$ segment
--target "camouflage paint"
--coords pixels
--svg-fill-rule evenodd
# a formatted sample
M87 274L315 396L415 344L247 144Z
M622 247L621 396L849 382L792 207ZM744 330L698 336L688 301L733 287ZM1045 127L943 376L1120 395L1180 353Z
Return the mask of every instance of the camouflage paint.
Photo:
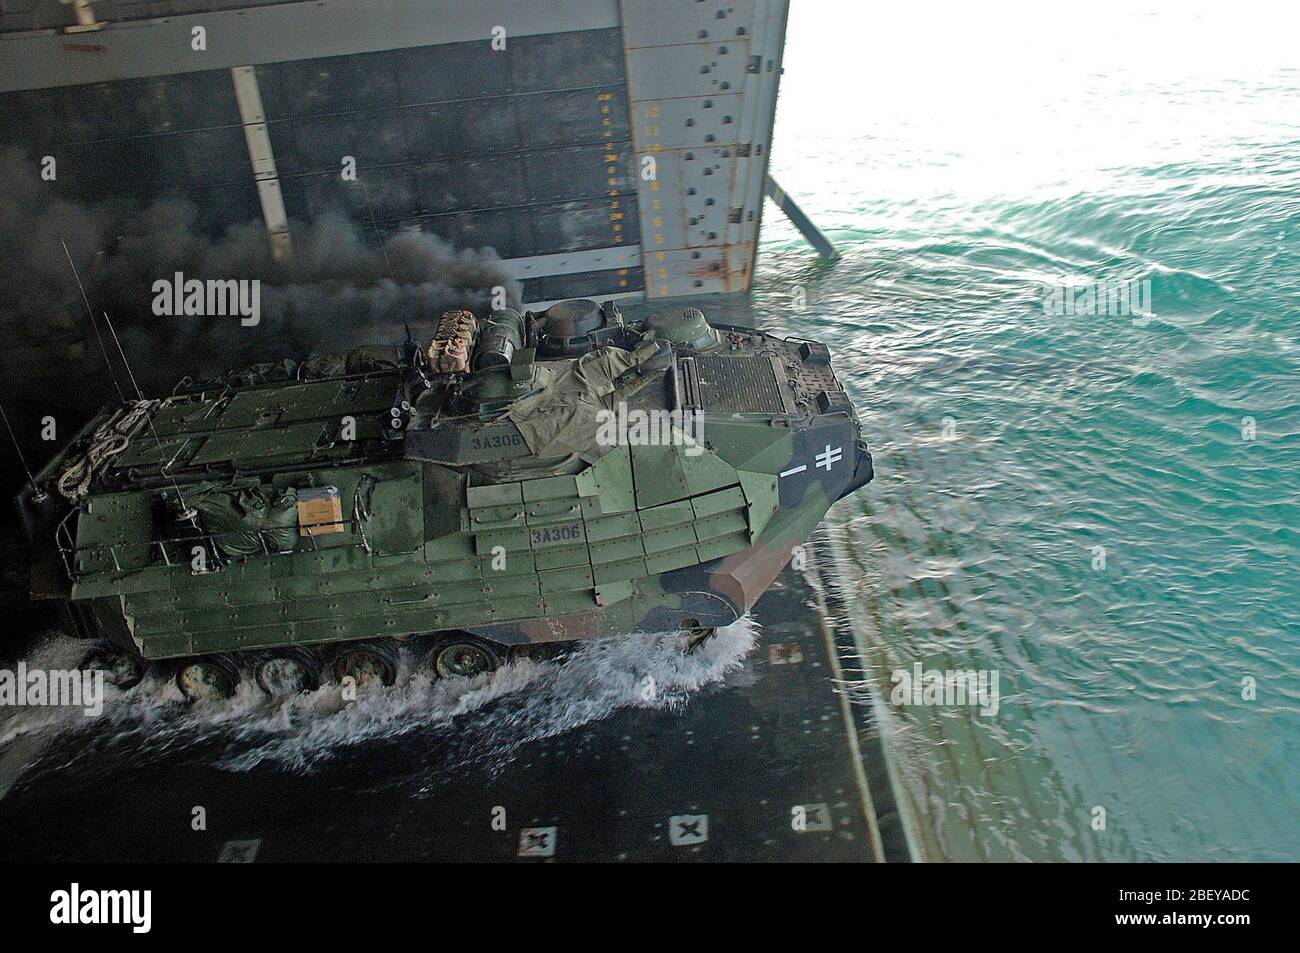
M608 634L728 624L751 607L838 498L870 478L870 459L858 441L858 423L832 374L825 349L747 331L721 329L724 347L693 364L713 405L703 406L704 453L673 445L612 447L578 470L471 486L467 469L404 457L401 441L386 439L381 422L403 382L401 370L380 370L313 381L232 386L165 399L153 415L154 433L138 432L98 478L77 519L72 601L92 607L98 629L130 637L144 657L165 658L456 630L469 631L503 645L582 639ZM233 559L207 572L192 571L189 539L165 545L154 542L160 514L178 508L176 479L181 494L203 487L261 485L274 489L334 486L343 504L345 531L301 539L294 551ZM355 440L342 439L347 419L356 424Z

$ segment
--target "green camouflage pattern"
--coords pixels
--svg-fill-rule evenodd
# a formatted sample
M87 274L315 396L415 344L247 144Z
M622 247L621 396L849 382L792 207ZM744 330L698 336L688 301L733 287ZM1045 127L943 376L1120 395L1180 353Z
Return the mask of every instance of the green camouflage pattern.
M671 442L594 446L551 456L521 443L504 418L438 423L450 446L478 456L459 464L388 428L410 386L410 367L366 360L317 361L313 379L235 373L150 404L147 424L136 425L123 448L101 466L85 495L63 509L31 517L37 536L52 535L68 571L66 588L46 583L43 594L68 599L82 627L129 642L148 660L463 630L504 646L591 638L608 634L722 626L747 613L838 498L869 481L873 473L855 414L830 368L827 349L739 328L714 327L717 343L705 353L672 341L672 358L621 391L606 380L595 399L612 408L623 394L634 394L640 408L667 409L686 381L699 409L703 445ZM232 550L183 519L195 500L215 493L253 501L262 520L275 504L275 545ZM284 532L283 507L310 493L338 501L337 519ZM84 440L41 471L40 482L50 485L84 447ZM538 381L517 358L506 372L517 382ZM547 381L564 369L563 362L548 361ZM110 407L96 425L123 411Z

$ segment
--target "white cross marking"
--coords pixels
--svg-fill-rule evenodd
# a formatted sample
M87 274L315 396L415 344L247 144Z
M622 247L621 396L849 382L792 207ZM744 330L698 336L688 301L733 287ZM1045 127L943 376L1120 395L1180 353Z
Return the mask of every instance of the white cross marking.
M833 448L826 444L824 452L816 454L816 465L829 471L834 463L843 459L842 447L837 447Z

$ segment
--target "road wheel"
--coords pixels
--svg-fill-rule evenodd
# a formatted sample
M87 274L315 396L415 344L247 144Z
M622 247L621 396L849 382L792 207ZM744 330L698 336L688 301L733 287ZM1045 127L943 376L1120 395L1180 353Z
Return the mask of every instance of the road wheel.
M395 683L398 669L398 655L394 646L381 642L364 642L339 648L332 661L332 668L335 678L341 682L350 676L359 687L378 684L389 687Z
M442 638L434 647L428 655L428 667L438 678L471 678L494 671L501 663L501 658L497 651L486 642L467 635Z
M314 691L320 686L323 674L321 661L315 650L299 647L286 647L262 653L254 663L254 677L259 687L270 696L284 696Z
M182 694L191 702L227 699L235 695L241 676L239 667L233 658L222 653L195 658L181 663L177 670L175 680Z
M124 650L109 642L97 641L87 649L78 667L82 671L90 672L101 671L105 672L105 682L123 691L133 688L143 680L146 668L145 664L139 656Z

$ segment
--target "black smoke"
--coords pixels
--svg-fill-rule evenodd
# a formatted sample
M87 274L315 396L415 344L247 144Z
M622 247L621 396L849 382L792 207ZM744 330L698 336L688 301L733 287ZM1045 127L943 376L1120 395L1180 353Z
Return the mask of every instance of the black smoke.
M234 367L367 343L397 343L407 321L418 338L443 311L456 308L488 309L494 287L504 287L511 305L519 304L519 286L503 269L493 249L458 250L434 235L413 230L391 234L381 247L374 233L339 214L292 226L293 256L276 262L262 221L247 222L213 237L200 227L199 209L185 199L161 199L145 204L118 199L88 205L59 196L55 185L41 180L37 161L13 148L0 155L0 396L30 460L39 463L75 432L89 414L132 385L101 315L109 314L132 372L147 395L167 393L182 376L206 377ZM261 282L261 321L255 327L242 326L238 317L155 316L153 284L178 272L188 279L255 279ZM62 245L64 241L80 275L117 377L111 374ZM22 479L6 434L0 432L5 461L3 496ZM55 445L39 441L41 419L54 416L61 436Z

